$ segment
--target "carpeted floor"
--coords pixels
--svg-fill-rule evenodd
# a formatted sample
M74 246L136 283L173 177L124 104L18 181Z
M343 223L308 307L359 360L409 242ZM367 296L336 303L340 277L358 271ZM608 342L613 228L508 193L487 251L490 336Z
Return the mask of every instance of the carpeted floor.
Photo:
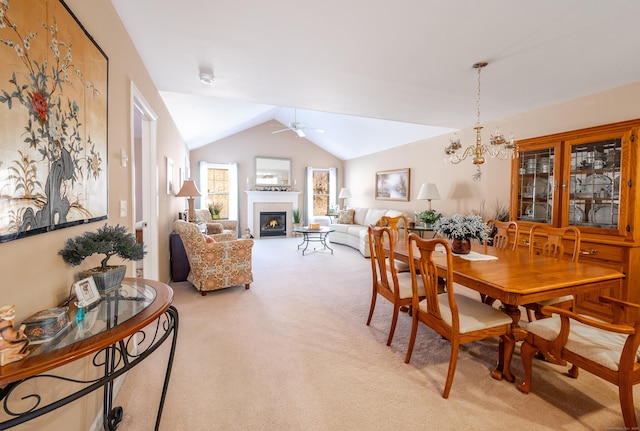
M443 430L462 429L485 430L609 430L623 427L616 387L584 372L576 381L563 374L567 369L536 360L532 393L523 396L516 387L523 377L518 348L512 366L517 383L493 380L489 375L497 356L497 340L467 344L461 350L449 400L441 397L449 359L449 343L421 325L410 365L403 364L410 327L410 316L401 314L392 346L386 347L392 307L380 298L370 327L365 325L371 297L370 261L348 246L334 245L334 255L322 252L302 256L296 248L300 238L255 240L253 255L255 281L247 291L241 285L203 296L186 282L173 284L180 323L176 357L160 430L205 430ZM115 402L125 408L125 419L118 430L152 430L167 356L161 349L129 374Z

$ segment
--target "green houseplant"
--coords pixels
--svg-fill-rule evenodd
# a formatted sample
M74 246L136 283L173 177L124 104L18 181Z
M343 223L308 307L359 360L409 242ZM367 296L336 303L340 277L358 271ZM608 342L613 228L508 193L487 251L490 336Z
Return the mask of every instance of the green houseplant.
M292 212L292 216L294 225L302 223L301 222L301 217L300 210L298 209L293 209Z
M208 208L210 212L212 219L220 219L220 214L224 206L220 203L209 204Z
M88 257L95 254L104 255L99 266L79 273L80 278L93 277L99 291L108 292L118 287L121 283L127 270L125 265L108 266L108 262L112 256L116 255L123 259L136 261L141 259L145 256L144 244L137 242L135 236L124 227L119 225L111 226L106 224L95 232L86 232L74 238L67 239L64 248L58 252L66 263L72 266L78 266Z
M487 238L487 226L483 221L481 216L472 214L465 216L459 214L455 214L451 217L442 217L437 220L433 227L435 232L442 237L448 238L452 244L452 252L460 254L468 254L470 251L470 240L477 239L482 242Z
M421 211L418 215L421 221L427 225L427 227L433 225L436 221L442 217L442 214L436 211L436 210L430 209L432 210L426 210L422 212Z

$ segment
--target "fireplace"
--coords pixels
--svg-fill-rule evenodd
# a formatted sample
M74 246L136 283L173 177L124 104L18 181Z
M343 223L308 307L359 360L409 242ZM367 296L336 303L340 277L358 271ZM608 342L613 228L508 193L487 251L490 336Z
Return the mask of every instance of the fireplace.
M287 236L286 215L286 211L279 211L277 212L273 211L271 212L260 212L259 221L260 231L259 233L261 237L274 236Z

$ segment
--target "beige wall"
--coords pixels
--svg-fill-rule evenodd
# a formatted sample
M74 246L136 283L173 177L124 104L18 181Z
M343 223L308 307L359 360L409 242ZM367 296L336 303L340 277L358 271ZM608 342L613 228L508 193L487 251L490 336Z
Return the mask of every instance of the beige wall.
M197 168L200 161L211 163L238 163L240 195L240 222L243 230L246 226L247 197L244 191L246 187L246 178L252 186L255 180L254 165L254 156L292 158L292 180L297 182L296 190L304 190L305 167L324 168L334 167L338 169L338 188L344 181L343 162L338 158L321 149L304 138L299 138L294 132L284 132L275 134L271 132L282 128L282 124L273 120L203 147L193 150L190 155L192 177L197 176ZM303 207L302 193L297 206Z
M123 148L131 159L130 98L130 84L132 80L158 117L158 173L159 189L164 193L165 175L164 160L167 155L176 161L185 160L187 152L183 141L109 0L65 0L69 7L109 58L108 123L109 224L120 224L131 228L133 224L132 213L132 166L122 167L120 163L120 153ZM87 261L78 267L68 267L57 253L64 245L66 239L88 230L96 230L104 221L50 232L0 244L0 272L3 278L0 288L2 304L16 304L16 323L37 311L55 306L67 298L74 276L79 270L95 266L96 260ZM102 394L98 391L93 399L76 402L69 408L61 409L42 418L16 428L16 430L87 430L97 413ZM182 205L181 199L161 193L159 197L159 229L158 236L160 280L165 281L169 280L169 263L168 240L174 216ZM129 204L128 217L119 217L119 203L125 199ZM127 275L132 275L132 264Z
M427 209L427 202L415 200L421 183L434 182L438 187L442 200L432 202L433 208L447 215L457 212L466 213L480 208L484 199L486 215L492 215L497 202L508 205L510 188L510 161L488 159L482 167L483 176L481 182L474 182L471 177L475 172L475 167L469 158L457 165L444 164L443 150L452 135L447 135L414 143L390 150L351 160L345 162L345 185L350 188L354 198L349 200L350 206L369 206L381 208L393 208L410 213ZM499 122L484 124L483 142L488 143L489 136L498 124L506 136L513 131L517 140L632 119L640 118L640 81L633 84L503 119ZM386 201L375 201L374 196L374 180L376 170L411 168L411 198L410 202ZM475 143L475 132L471 127L458 133L464 146Z

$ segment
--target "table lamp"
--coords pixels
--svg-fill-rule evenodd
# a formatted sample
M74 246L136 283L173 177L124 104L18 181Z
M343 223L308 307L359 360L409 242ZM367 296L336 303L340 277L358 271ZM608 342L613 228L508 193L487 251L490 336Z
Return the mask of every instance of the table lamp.
M195 205L194 196L201 196L201 194L193 180L188 179L183 182L183 184L180 190L176 195L178 197L188 197L188 221L193 222L195 219Z
M352 197L351 193L349 189L344 187L340 190L338 198L340 199L344 199L344 209L346 209L347 208L346 203L346 199Z
M431 200L441 200L437 187L434 183L423 183L419 191L417 198L419 200L428 200L428 210L432 210Z

